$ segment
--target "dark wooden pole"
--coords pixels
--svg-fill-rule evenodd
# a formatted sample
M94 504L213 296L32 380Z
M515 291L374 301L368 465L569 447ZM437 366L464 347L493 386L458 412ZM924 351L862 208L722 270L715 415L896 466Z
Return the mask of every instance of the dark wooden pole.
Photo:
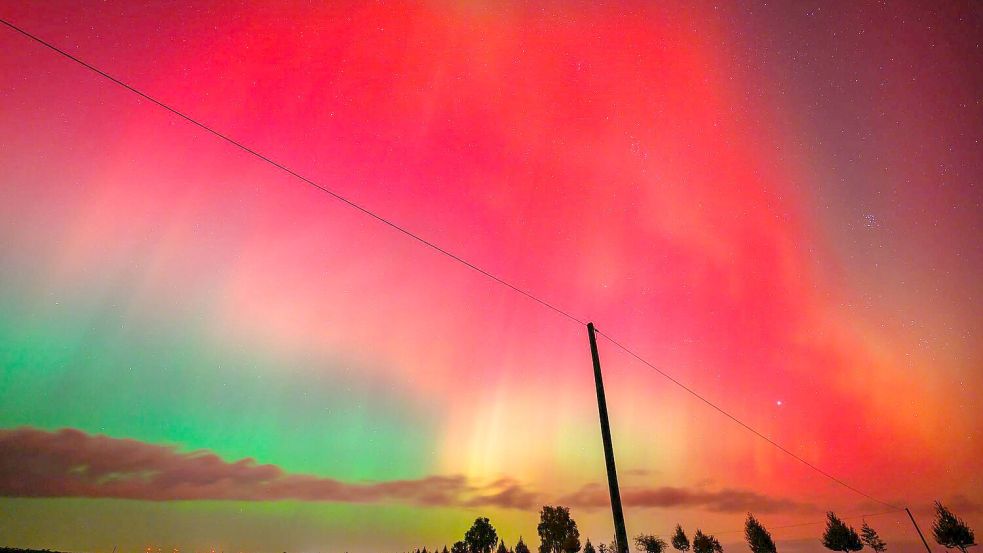
M919 527L912 514L906 506L905 510L907 513L918 534L922 541L925 546L928 553L932 553L932 552Z
M588 323L587 326L593 364L601 432L606 464L608 482L613 515L616 543L619 553L628 553L628 542L618 482L604 389L594 327L593 323Z

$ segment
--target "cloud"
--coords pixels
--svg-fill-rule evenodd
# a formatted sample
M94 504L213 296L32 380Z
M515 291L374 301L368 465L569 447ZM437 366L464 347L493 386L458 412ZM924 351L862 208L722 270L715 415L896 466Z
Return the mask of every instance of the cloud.
M983 504L963 494L957 494L950 496L944 496L939 499L943 505L953 511L957 516L974 515L983 512ZM910 510L917 516L928 518L934 518L935 514L934 499L924 499L911 502ZM865 502L861 507L871 511L882 511L886 508L882 504L871 502ZM904 498L891 498L890 503L897 505L905 505L910 502Z
M488 489L477 494L467 502L465 506L491 506L505 508L511 508L527 510L537 507L541 502L540 494L526 489L519 483L511 479L503 478L490 485Z
M966 514L976 514L983 511L983 505L962 494L957 494L947 501L943 501L943 505L955 512L957 515Z
M664 486L660 487L623 487L621 491L622 503L628 507L683 507L704 509L708 511L728 513L755 512L763 513L778 512L801 512L815 509L811 506L786 499L774 498L748 490L723 489L718 491ZM565 505L587 509L605 507L609 504L609 496L607 488L597 484L588 484L577 491L562 498L560 502Z
M52 432L31 428L0 430L0 495L20 497L97 497L135 499L156 501L208 499L227 500L274 500L287 499L360 503L388 501L414 503L424 505L447 505L479 500L480 496L470 497L476 489L460 476L429 476L419 479L364 483L348 483L329 478L286 473L275 465L259 464L249 458L229 463L211 452L201 451L183 453L170 446L150 444L134 440L92 435L71 428Z
M510 478L504 478L479 486L458 475L446 476L433 475L417 479L354 483L310 475L286 473L277 466L257 463L251 458L230 462L209 451L181 452L171 446L90 434L74 429L64 429L52 432L31 428L0 430L0 497L69 497L114 498L158 501L181 500L288 500L360 503L394 502L430 506L488 507L529 510L535 508L548 498ZM720 512L746 512L800 511L807 506L785 499L776 499L746 490L707 491L702 489L627 486L622 491L623 503L630 507L688 507ZM560 504L583 509L601 508L610 505L607 489L596 483L586 485L573 493L559 498Z
M624 470L619 470L619 474L628 477L650 477L658 475L658 471L650 470L652 469L634 468Z

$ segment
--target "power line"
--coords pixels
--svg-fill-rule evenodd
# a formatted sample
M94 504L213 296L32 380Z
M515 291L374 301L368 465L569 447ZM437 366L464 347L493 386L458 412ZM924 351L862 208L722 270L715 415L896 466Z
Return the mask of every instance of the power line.
M431 241L312 180L267 156L216 130L171 106L145 93L4 19L0 18L0 22L9 28L158 106L249 154L279 169L318 190L436 251L520 294L581 325L586 325L585 321L449 251ZM600 330L596 330L599 334L621 349L703 402L775 447L832 481L866 498L895 509L899 508L863 492L821 469L767 437L680 382Z
M171 106L143 92L23 29L1 18L0 23L88 69L118 85L151 102L249 154L281 170L359 211L438 252L466 266L475 271L581 325L587 324L568 312L552 304L439 246L433 242L347 198L283 165L267 156L212 128Z
M602 331L597 329L598 333L614 345L661 375L704 403L733 421L760 438L822 475L836 483L866 498L894 509L900 509L899 507L876 498L852 486L823 470L789 450L739 419L659 368Z
M841 517L842 520L854 520L854 519L879 516L896 513L905 511L903 509L896 509L894 510L884 511L876 513L856 515ZM826 521L816 521L810 522L771 527L768 530L776 530L792 528L825 524ZM741 532L745 529L714 532L713 535L723 535Z

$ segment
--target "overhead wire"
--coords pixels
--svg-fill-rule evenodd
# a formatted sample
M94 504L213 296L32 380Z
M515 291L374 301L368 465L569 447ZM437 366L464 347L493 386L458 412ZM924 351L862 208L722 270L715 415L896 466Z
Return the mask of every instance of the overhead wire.
M476 265L457 255L401 225L322 185L244 144L205 124L164 102L130 85L64 50L17 26L0 17L0 23L103 77L154 104L251 155L279 169L341 202L411 238L445 256L466 266L475 271L581 325L586 325L585 321Z
M840 517L843 520L847 520L864 519L868 517L872 517L904 512L904 509L900 508L887 511L883 511L875 513L855 515ZM770 527L769 530L777 530L825 524L827 521L814 521L808 522ZM737 530L730 530L712 533L711 535L725 535L746 531L743 529Z
M691 395L753 434L790 456L811 469L849 490L866 498L896 510L902 508L877 498L860 490L818 467L775 441L766 435L747 424L675 378L599 329L595 329L597 333L606 339L615 346L662 376Z
M0 17L0 23L23 36L49 49L203 130L314 188L403 234L408 237L510 289L570 320L585 327L586 321L557 306L469 261L386 217L380 215L351 199L322 185L264 154L223 133L168 104L144 92L45 40ZM617 347L666 378L673 383L739 425L828 479L861 496L897 510L897 506L869 495L809 462L742 421L645 359L598 328L597 332Z

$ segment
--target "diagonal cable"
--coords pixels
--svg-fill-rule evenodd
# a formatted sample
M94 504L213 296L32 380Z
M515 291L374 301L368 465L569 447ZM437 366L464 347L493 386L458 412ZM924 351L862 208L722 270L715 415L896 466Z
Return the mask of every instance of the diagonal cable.
M452 259L510 289L581 325L586 325L585 321L476 265L399 224L324 186L238 141L122 81L31 33L1 18L0 22L12 30L78 64L194 125L260 160L273 166L345 204L382 223L443 255ZM894 509L900 509L896 506L878 499L850 485L799 456L748 425L663 371L608 335L598 330L599 334L616 346L663 376L698 399L765 441L828 479L866 498Z
M613 338L600 330L596 330L597 334L601 335L615 346L650 368L707 405L763 440L820 474L834 482L864 497L893 509L901 509L900 507L876 498L862 491L820 468L791 451L742 421L727 411L720 407L642 357Z
M1 18L0 23L122 87L249 154L277 168L401 233L526 297L581 325L587 324L568 312L499 277L393 221L330 189L217 130L199 121L179 110L145 93L71 54Z

